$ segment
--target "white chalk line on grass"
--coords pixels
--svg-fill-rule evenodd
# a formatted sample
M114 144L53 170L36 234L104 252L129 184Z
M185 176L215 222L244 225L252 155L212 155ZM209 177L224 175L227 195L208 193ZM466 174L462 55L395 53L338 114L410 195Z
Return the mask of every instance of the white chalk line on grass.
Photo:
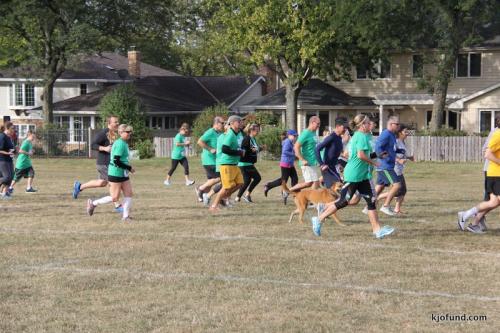
M0 228L0 234L56 234L104 236L125 236L148 237L157 237L162 236L171 238L188 239L198 239L220 241L235 241L239 240L256 241L287 242L303 244L322 245L341 245L362 246L370 248L377 248L393 250L408 250L419 251L427 253L471 256L481 256L500 257L500 253L477 251L463 251L438 248L415 246L417 247L411 247L383 244L381 240L380 243L358 242L352 241L350 242L341 240L337 241L304 239L296 238L262 237L239 235L234 236L224 235L201 235L170 233L142 233L114 231L105 231L101 232L91 231L55 230L54 229L38 230L26 230L20 229Z
M487 302L500 302L500 296L489 296L470 294L456 294L438 291L423 291L380 287L374 286L362 286L350 284L334 283L316 283L300 282L262 277L249 277L233 275L211 275L191 273L172 273L141 271L122 269L96 268L62 267L57 267L50 264L39 266L21 266L13 270L17 272L59 272L83 274L124 274L133 276L136 279L146 278L153 279L182 279L191 280L220 281L230 283L257 284L267 284L294 287L313 288L334 289L372 293L392 294L416 297L434 297L469 300Z

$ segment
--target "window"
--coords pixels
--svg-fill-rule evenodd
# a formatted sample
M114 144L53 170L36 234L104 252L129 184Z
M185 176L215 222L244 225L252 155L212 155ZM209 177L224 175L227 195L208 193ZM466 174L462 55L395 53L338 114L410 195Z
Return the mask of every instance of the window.
M386 60L379 60L374 66L371 70L375 73L374 76L376 78L391 78L391 65L390 61ZM366 79L370 78L369 71L370 73L370 65L366 64L361 64L356 66L356 79Z
M413 55L412 62L412 77L415 78L422 78L423 76L423 56L421 55Z
M149 119L149 123L147 124L150 128L155 129L162 130L171 129L175 129L176 127L176 116L151 116Z
M87 93L87 84L80 84L80 95L86 95Z
M86 140L88 128L91 127L91 118L93 117L87 116L54 116L54 122L59 128L68 130L68 137L69 142L81 142Z
M69 122L70 124L69 116L55 116L54 119L54 123L60 128L69 128Z
M457 77L481 77L481 53L468 53L466 54L459 54L456 64L455 72Z
M24 139L27 135L28 130L31 130L33 133L36 129L36 125L26 124L21 124L19 125L14 125L14 127L18 136L18 139Z
M500 114L500 111L480 111L480 129L479 127L480 132L488 132L494 129L494 120L496 116Z
M9 89L9 106L35 106L35 86L31 84L10 84Z

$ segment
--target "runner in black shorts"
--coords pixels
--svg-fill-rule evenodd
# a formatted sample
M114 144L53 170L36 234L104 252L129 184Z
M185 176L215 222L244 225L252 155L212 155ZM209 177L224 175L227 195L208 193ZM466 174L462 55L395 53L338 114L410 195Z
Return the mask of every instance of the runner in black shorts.
M98 175L98 179L89 181L83 184L78 181L74 182L72 195L74 199L77 199L80 192L86 189L105 187L108 185L108 168L110 161L110 155L112 144L118 137L117 132L119 124L119 119L115 116L110 116L107 120L107 128L97 132L94 138L93 138L91 146L92 150L97 151L96 167ZM119 203L115 203L115 212L122 213L123 209Z

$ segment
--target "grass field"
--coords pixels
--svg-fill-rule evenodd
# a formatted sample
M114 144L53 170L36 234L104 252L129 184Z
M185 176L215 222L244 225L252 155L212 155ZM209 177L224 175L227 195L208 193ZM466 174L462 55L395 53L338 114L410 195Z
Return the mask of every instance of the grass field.
M85 214L86 198L103 196L104 189L84 191L78 200L71 199L70 190L74 179L87 180L95 178L94 162L89 160L35 160L37 194L23 194L24 181L18 186L13 200L0 202L3 217L0 224L0 332L187 332L238 331L263 332L500 332L500 226L498 212L492 213L488 220L489 232L483 236L456 231L456 211L473 206L482 196L482 165L415 163L407 168L408 191L406 209L408 215L402 218L381 217L382 221L397 228L395 235L383 240L373 239L367 218L361 212L362 206L345 208L338 215L348 226L340 227L330 221L324 226L322 238L313 237L309 224L286 223L294 204L283 207L277 190L265 199L260 185L254 196L255 205L242 203L213 217L196 201L193 189L183 185L182 169L177 170L172 187L166 188L162 184L168 161L156 160L135 162L137 172L132 179L135 193L133 208L134 224L122 224L109 205L98 207L93 218ZM486 321L433 321L432 315L487 315ZM275 162L258 162L265 181L276 177L280 171ZM200 184L204 179L198 160L191 159L192 176Z

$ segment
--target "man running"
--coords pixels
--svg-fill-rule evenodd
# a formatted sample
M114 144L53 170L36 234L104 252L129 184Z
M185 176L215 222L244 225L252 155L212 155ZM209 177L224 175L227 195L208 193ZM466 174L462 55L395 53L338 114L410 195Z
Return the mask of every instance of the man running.
M315 189L319 187L319 179L320 177L315 154L315 150L318 140L316 133L320 125L320 119L316 116L310 117L308 128L302 131L297 140L294 146L294 150L301 166L304 182L296 185L290 188L290 192L299 191L305 188L311 187Z
M400 178L396 173L394 169L396 160L396 145L397 141L396 134L399 129L399 118L395 116L391 116L388 120L386 129L382 132L377 140L375 148L376 153L379 158L380 165L377 169L377 184L375 188L377 196L380 195L386 186L390 186L389 191L386 197L383 205L380 209L380 211L387 215L392 216L397 215L390 206L391 201L399 191L401 187Z
M110 161L110 155L112 144L118 137L117 132L119 124L119 119L115 116L110 116L107 120L107 127L96 133L91 145L91 149L97 151L96 167L98 174L98 179L89 181L86 183L82 184L78 181L74 182L72 195L74 199L77 199L80 192L86 189L105 187L108 185L108 168ZM115 212L122 213L122 208L119 203L115 203Z
M220 182L220 173L216 172L216 150L218 137L222 134L224 125L224 119L218 116L214 118L212 128L208 129L199 139L197 143L203 150L201 156L202 165L206 172L207 180L204 184L195 188L199 203L203 201L203 193L209 192L212 186Z

